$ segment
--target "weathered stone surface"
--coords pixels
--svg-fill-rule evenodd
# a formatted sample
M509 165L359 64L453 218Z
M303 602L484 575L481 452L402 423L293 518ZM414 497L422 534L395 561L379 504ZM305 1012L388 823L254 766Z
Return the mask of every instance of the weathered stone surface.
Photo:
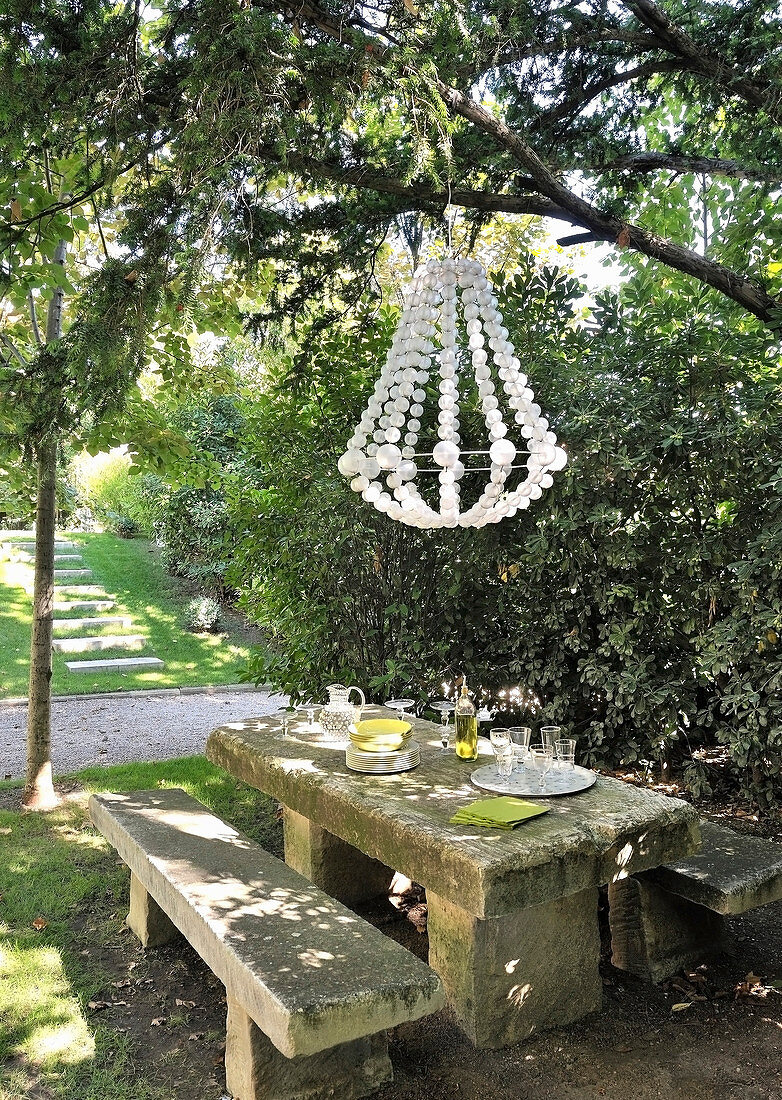
M111 635L74 638L63 638L55 639L52 643L52 649L57 652L80 652L122 648L122 649L143 648L147 642L146 636L130 634L126 635Z
M63 554L54 553L54 560L55 566L59 566L66 562L73 563L79 563L83 561L82 556L77 553L69 554L71 553Z
M77 617L53 620L52 625L54 631L81 629L90 629L98 627L114 627L129 628L132 624L132 618L125 616L107 616L105 617ZM67 605L66 610L79 605Z
M53 611L61 613L67 613L73 611L85 611L89 612L106 611L113 609L115 605L114 600L56 600L53 604Z
M233 723L215 730L208 739L207 755L211 760L365 854L425 885L432 892L478 917L497 916L573 894L690 853L699 846L698 816L689 804L603 777L593 788L575 796L549 800L550 811L508 834L448 824L456 809L482 796L469 780L473 765L441 753L439 726L413 718L415 738L421 746L421 765L412 771L390 776L357 775L346 768L344 749L282 738L275 717ZM485 764L492 750L482 738L480 762ZM365 714L388 713L378 708L367 708Z
M516 1043L540 1031L572 1022L601 1008L602 984L598 967L600 955L597 890L591 887L578 894L531 907L510 915L480 919L428 891L429 962L442 977L449 1000L463 1029L475 1045L482 1048L499 1048Z
M308 1055L416 1019L440 1007L444 999L440 981L429 967L208 811L179 789L95 796L90 801L92 820L225 986L229 997L239 1003L285 1057Z
M701 820L702 848L694 855L669 863L644 873L646 881L723 915L736 915L782 898L782 845L762 838L742 835L730 829Z
M110 595L106 593L104 586L98 585L63 584L56 587L55 595L65 598L66 597L70 598L95 597L105 599L117 600L114 594Z
M122 658L90 661L66 662L67 669L72 672L87 673L127 669L150 668L164 667L164 663L161 659L153 657L140 657L132 658Z
M131 873L129 912L125 922L145 947L156 947L164 945L181 937L180 932L148 892L143 884L135 875Z
M55 583L60 582L83 578L88 578L92 576L92 570L86 568L66 569L59 569L55 568L53 574Z
M653 981L663 981L684 968L691 968L703 960L730 949L731 939L724 918L708 909L655 886L643 876L621 880L609 885L609 915L612 943L612 963L618 968Z
M394 871L378 861L364 855L356 849L297 813L284 807L284 838L286 863L333 897L350 906L388 893Z
M393 1078L385 1034L364 1037L312 1055L290 1059L283 1057L237 1002L229 1000L228 1007L225 1061L226 1071L226 1087L234 1100L356 1100L369 1094Z
M29 552L34 552L36 548L34 537L17 539L12 536L4 536L2 545L11 548L18 549L22 549ZM62 540L56 540L54 545L55 551L75 549L75 545L72 541Z

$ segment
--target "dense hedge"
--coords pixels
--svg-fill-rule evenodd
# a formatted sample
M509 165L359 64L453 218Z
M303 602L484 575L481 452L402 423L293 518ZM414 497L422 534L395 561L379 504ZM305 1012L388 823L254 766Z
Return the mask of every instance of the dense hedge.
M514 519L480 531L419 532L390 521L352 494L334 466L362 408L397 319L388 309L321 332L316 351L300 356L248 412L242 449L257 481L238 475L228 496L232 525L240 538L231 575L250 614L268 629L271 641L255 657L253 675L294 693L320 698L333 679L360 683L377 699L404 689L426 698L462 672L494 699L518 684L531 716L555 719L573 728L592 762L615 763L662 756L689 759L700 745L725 742L746 790L769 803L780 766L780 673L782 434L778 353L761 330L679 276L654 281L643 271L586 314L576 281L533 268L502 288L501 308L541 404L570 451L571 463L541 500ZM707 791L707 772L691 765L690 782Z

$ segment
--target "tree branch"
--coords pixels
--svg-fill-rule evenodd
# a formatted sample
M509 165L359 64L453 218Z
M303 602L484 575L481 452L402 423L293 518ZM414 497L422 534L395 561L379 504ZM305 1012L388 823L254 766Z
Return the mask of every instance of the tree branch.
M584 88L581 94L564 101L550 111L542 113L531 125L530 130L537 131L552 123L568 117L573 117L580 113L596 98L604 92L634 80L664 72L681 71L688 66L679 61L667 60L666 61L650 62L616 73Z
M22 366L28 366L27 361L11 339L4 334L0 332L0 343L10 352L11 356L17 360Z
M28 293L28 309L33 336L35 342L38 346L42 346L43 342L38 325L37 312L32 289Z
M435 78L433 82L439 94L452 111L492 137L516 159L537 183L539 192L570 214L576 223L589 229L596 238L619 246L632 248L675 269L694 276L729 297L762 321L776 328L782 327L782 301L772 298L759 284L641 227L624 222L614 215L605 214L572 192L554 176L527 142L509 130L505 124L473 100Z
M684 174L705 174L711 176L720 176L772 184L782 182L782 170L746 166L735 160L676 154L645 152L620 157L601 167L598 171L627 171L639 173L647 173L659 170L664 170Z
M647 33L594 25L588 33L571 35L563 34L547 41L516 46L485 56L481 68L474 65L457 67L456 74L460 79L471 79L483 74L489 69L498 69L538 57L546 57L576 51L590 51L601 48L608 43L626 44L632 46L636 52L666 49L664 43L653 35Z
M666 50L686 60L693 71L710 79L715 79L732 94L740 97L752 106L763 109L770 118L778 122L782 121L782 106L778 92L773 95L771 90L749 79L715 55L705 50L671 21L666 13L650 0L623 0L625 5L663 44Z
M406 185L397 179L379 174L368 168L347 168L298 154L289 154L284 162L287 167L330 182L396 196L406 201L401 210L414 208L424 203L441 208L449 204L465 208L495 213L506 213L549 217L577 225L583 225L571 213L538 194L520 195L499 194L486 191L458 188L438 190L430 187Z

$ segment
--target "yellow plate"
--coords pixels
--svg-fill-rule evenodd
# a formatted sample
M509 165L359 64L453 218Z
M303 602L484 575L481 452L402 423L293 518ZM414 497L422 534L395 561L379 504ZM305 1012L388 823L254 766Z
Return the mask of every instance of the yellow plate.
M362 738L373 737L377 735L402 734L409 732L413 727L407 722L393 719L369 719L356 723L355 728L356 733Z
M355 747L367 752L393 751L400 748L408 742L410 737L411 725L403 721L386 719L360 721L350 733L350 739Z

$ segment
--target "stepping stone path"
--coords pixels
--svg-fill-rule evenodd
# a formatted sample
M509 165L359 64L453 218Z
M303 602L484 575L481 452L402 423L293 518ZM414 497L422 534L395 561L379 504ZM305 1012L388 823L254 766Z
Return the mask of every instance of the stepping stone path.
M136 658L127 658L103 660L72 662L65 662L70 672L83 672L114 671L128 669L137 669L141 667L164 667L164 662L158 658L152 657L140 657Z
M72 583L90 580L93 576L92 570L85 568L77 546L72 542L56 540L54 562L55 599L53 606L55 614L67 615L74 612L99 613L111 611L115 605L115 597L107 594L102 586L95 584ZM83 637L56 637L52 643L53 652L76 653L93 651L144 648L148 640L145 635L129 633ZM164 662L155 656L129 657L64 662L68 671L75 673L92 673L164 667ZM53 619L53 630L57 633L85 629L95 629L104 626L128 630L133 626L131 617L117 615L100 617L70 617ZM32 562L35 549L35 541L9 541L10 545ZM25 589L31 595L31 585Z

